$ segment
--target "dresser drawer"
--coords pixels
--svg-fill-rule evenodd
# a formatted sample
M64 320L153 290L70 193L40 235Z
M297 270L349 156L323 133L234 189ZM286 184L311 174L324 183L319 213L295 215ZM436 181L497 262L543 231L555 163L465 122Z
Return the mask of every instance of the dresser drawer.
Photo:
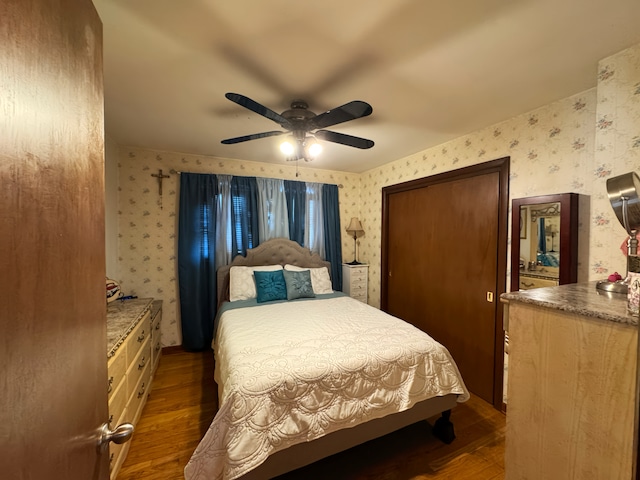
M539 288L554 286L558 286L558 281L554 279L548 279L535 277L531 277L520 275L519 282L519 286L520 290L523 290Z
M131 443L127 442L123 444L118 444L111 442L109 444L109 467L112 479L116 477L117 472L124 461L124 455L126 454L125 447ZM128 422L126 408L118 418L114 417L114 420L110 422L110 427L112 430L116 426ZM126 387L122 390L126 392Z
M150 389L151 365L147 364L142 373L137 384L136 384L129 401L127 408L127 416L130 421L135 424L139 420L143 406L145 402Z
M154 320L152 324L151 329L152 343L155 344L160 341L161 337L161 324L160 322L161 318L161 314L158 314Z
M127 374L128 398L129 398L133 395L141 377L151 363L151 349L150 340L148 337L140 350L138 355L129 367Z
M109 411L109 425L112 430L120 423L117 423L123 415L128 398L128 390L126 381L123 381L113 392L113 393L109 399L108 405Z
M108 392L109 398L110 400L115 391L121 384L126 372L126 345L122 344L112 357L108 361Z
M120 469L126 458L126 456L130 447L130 442L123 443L118 445L111 442L109 447L110 455L109 460L110 472L110 476L111 480L115 480Z
M109 448L109 470L111 474L111 479L116 478L114 474L117 466L119 471L120 464L124 461L121 458L122 451L124 444L116 444L110 441Z
M152 371L156 372L155 371L157 367L161 354L162 347L161 342L159 337L156 341L155 339L155 345L152 345L152 350L151 354L152 360Z
M160 338L156 338L158 339L154 339L154 345L152 345L152 358L157 358L161 353L162 347Z
M155 336L160 334L160 325L162 317L162 309L155 314L155 315L152 320L151 328L152 330L152 336Z
M351 275L350 275L352 282L362 281L366 281L367 279L367 269L365 268L352 268L351 271Z
M161 332L162 308L155 312L155 316L153 316L151 326L151 332L152 336L151 340L152 344L151 346L152 350L151 352L152 366L152 376L157 367L162 348L161 341Z
M127 364L131 364L138 355L140 349L150 335L150 330L149 311L147 311L127 338Z
M356 300L360 301L364 303L367 303L367 293L365 292L357 294L353 293L352 293L351 297Z

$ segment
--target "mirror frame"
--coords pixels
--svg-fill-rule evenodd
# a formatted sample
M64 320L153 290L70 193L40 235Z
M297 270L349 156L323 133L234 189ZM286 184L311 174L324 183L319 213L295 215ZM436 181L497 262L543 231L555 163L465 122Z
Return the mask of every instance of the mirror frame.
M573 193L565 193L521 198L512 200L512 223L511 246L511 292L519 291L520 225L520 216L521 206L527 206L551 203L560 203L560 227L559 244L560 260L558 285L577 283L578 251L578 212L579 194Z

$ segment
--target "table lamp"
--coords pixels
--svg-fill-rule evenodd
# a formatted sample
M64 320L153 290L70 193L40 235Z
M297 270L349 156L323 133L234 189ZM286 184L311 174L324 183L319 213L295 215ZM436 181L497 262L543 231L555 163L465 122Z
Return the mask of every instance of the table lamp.
M357 240L358 236L362 236L364 232L362 225L360 221L357 217L352 217L349 224L346 229L349 234L353 236L354 240L354 261L347 263L350 265L358 265L361 263L357 261Z

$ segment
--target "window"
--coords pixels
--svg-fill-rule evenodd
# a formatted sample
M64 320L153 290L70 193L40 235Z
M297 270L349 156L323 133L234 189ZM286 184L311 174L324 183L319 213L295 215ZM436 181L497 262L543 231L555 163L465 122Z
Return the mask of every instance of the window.
M313 252L319 254L323 259L325 255L324 236L323 213L322 190L322 184L316 183L306 183L306 212L304 237L305 237L304 245Z
M308 237L309 245L306 246L313 251L313 243L315 238L316 230L316 223L318 214L317 209L316 201L310 197L307 202L307 213L306 211L307 218L306 218Z
M235 244L234 255L241 254L248 249L253 248L253 239L250 231L247 229L248 233L247 238L247 245L244 246L243 231L246 227L246 220L248 215L247 202L244 195L235 195L232 197L233 213L232 217L233 219L233 227L230 231L232 230L235 237ZM229 242L231 245L231 238L229 238Z

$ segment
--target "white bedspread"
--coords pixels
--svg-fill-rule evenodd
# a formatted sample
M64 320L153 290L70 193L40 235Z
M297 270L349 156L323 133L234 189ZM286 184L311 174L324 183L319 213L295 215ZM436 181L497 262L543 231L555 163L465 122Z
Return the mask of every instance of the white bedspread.
M261 464L271 454L295 444L315 439L337 430L408 409L417 402L450 393L459 394L458 402L467 401L468 393L456 366L448 351L426 334L409 324L349 297L267 304L224 312L218 328L216 349L216 379L220 386L220 408L213 422L185 469L185 479L190 480L236 479Z

